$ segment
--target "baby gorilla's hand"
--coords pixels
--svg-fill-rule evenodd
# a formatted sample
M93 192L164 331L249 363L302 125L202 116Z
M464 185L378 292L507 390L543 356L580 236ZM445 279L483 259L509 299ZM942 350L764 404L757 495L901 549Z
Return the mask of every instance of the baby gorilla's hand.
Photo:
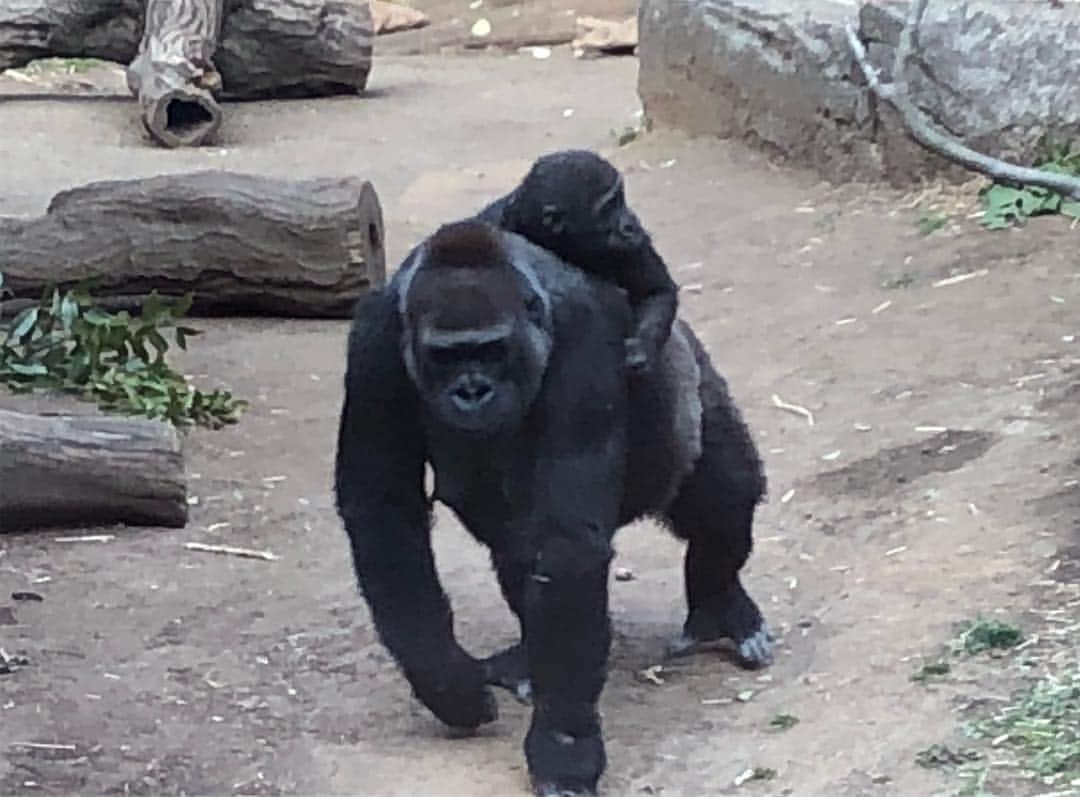
M625 354L625 362L626 366L632 375L638 376L647 373L650 367L650 363L646 348L641 338L635 336L624 339Z

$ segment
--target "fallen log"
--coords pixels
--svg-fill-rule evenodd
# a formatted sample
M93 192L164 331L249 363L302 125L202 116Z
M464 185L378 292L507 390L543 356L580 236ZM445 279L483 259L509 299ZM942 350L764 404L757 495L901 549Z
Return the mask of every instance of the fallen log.
M221 28L222 0L148 0L144 33L136 56L127 69L127 82L131 91L139 100L143 125L152 137L163 145L172 147L201 145L213 137L222 122L222 112L212 93L221 88L221 79L214 66L213 58Z
M312 97L354 93L365 89L372 63L374 26L370 4L361 0L226 0L222 34L215 60L223 81L222 97L235 99Z
M0 410L0 532L55 526L86 526L110 523L156 526L183 527L188 517L186 485L180 439L175 429L166 423L144 419L95 416L43 416Z
M365 88L372 62L373 21L369 4L360 0L225 0L220 35L214 61L222 80L221 99L240 99L311 96L357 92ZM16 4L0 2L0 70L20 67L35 59L49 57L91 57L127 64L136 57L144 27L144 0L21 0Z
M49 284L65 288L89 281L96 297L142 297L153 291L166 295L195 294L194 313L276 315L303 317L348 318L357 297L386 283L382 211L372 184L355 178L294 181L217 171L208 171L131 180L92 183L55 195L45 215L33 219L0 218L0 267L5 286L14 298L37 299Z

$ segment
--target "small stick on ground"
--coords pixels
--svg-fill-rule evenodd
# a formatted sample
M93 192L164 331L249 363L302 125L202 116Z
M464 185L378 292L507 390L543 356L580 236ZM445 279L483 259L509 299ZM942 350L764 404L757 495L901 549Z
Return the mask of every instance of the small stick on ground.
M806 418L810 426L814 426L814 415L810 410L800 405L789 403L780 398L778 394L772 394L772 404L779 409L799 415Z
M196 542L188 542L183 545L188 550L226 555L270 561L275 561L281 558L272 552L225 545L208 544Z
M954 285L976 278L988 275L989 269L980 269L975 271L965 273L942 279L931 284L933 288L945 287Z

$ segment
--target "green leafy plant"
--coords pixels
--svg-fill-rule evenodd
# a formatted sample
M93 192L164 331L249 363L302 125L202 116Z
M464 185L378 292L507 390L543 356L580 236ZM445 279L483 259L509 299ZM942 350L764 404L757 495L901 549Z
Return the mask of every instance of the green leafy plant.
M981 197L984 209L983 224L990 229L1003 229L1023 222L1026 218L1037 215L1057 213L1074 218L1080 219L1080 201L1045 189L1032 186L1013 186L996 183L981 191ZM1053 173L1080 177L1080 151L1073 152L1066 148L1056 148L1045 158L1036 164L1036 168Z
M65 292L54 288L47 290L40 303L22 309L6 326L0 328L0 381L16 392L44 388L76 394L110 411L165 420L179 426L194 424L215 428L234 423L247 404L224 390L205 392L194 388L164 360L170 344L161 331L171 327L176 345L186 350L187 339L199 331L177 324L191 306L192 296L173 301L152 293L143 303L137 315L127 311L109 312L97 306L83 286Z
M971 655L975 655L990 650L1005 650L1017 646L1023 639L1023 633L1019 628L997 620L989 620L979 619L969 623L963 627L954 645L955 650Z
M923 215L916 220L916 225L921 235L926 236L947 226L949 222L948 217L943 214L934 212L930 212Z
M897 290L910 287L915 284L916 278L914 274L906 272L893 277L891 277L880 283L882 288L888 290Z
M788 713L779 713L772 718L769 723L770 728L777 730L787 730L793 727L799 723L799 717Z
M1022 767L1028 772L1037 776L1072 783L1080 779L1080 669L1072 668L1055 675L1049 675L1036 682L1013 703L992 717L967 727L969 734L978 738L993 738L995 745L1007 746L1017 752Z
M943 743L936 743L918 752L915 757L916 764L925 768L933 768L960 765L979 760L982 756L978 751L967 749L954 749Z
M918 669L910 678L916 683L923 683L948 674L950 669L949 662L942 660L928 662Z
M31 75L55 72L70 74L84 74L99 66L108 66L109 62L93 58L78 58L49 57L34 60L18 71L24 74Z

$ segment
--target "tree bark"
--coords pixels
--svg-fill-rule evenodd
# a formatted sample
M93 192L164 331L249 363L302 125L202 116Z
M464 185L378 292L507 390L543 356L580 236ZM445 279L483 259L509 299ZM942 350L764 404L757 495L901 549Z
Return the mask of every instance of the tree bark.
M360 0L224 0L224 13L215 61L222 83L221 98L246 99L353 93L365 89L372 61L373 22L369 4ZM48 57L93 57L128 64L135 58L144 28L144 0L20 0L15 4L0 1L0 70L19 67L34 59Z
M222 0L148 0L144 33L137 55L126 70L129 89L139 100L144 127L156 141L168 147L196 146L209 141L221 126L222 113L212 93L221 88L221 79L214 66L213 59L220 33L222 13Z
M0 532L62 525L85 526L117 522L135 525L182 527L187 521L186 483L180 439L175 429L166 423L142 419L90 416L43 416L0 410Z
M309 97L354 93L365 89L372 64L374 26L370 4L361 0L226 0L225 17L216 61L223 80L223 97L238 99Z
M358 296L385 283L382 211L371 183L354 178L294 181L217 171L88 184L56 195L44 216L28 219L0 218L0 266L5 286L15 298L36 299L49 284L67 288L89 280L95 297L139 297L155 290L168 296L194 292L196 313L242 313L347 319Z

